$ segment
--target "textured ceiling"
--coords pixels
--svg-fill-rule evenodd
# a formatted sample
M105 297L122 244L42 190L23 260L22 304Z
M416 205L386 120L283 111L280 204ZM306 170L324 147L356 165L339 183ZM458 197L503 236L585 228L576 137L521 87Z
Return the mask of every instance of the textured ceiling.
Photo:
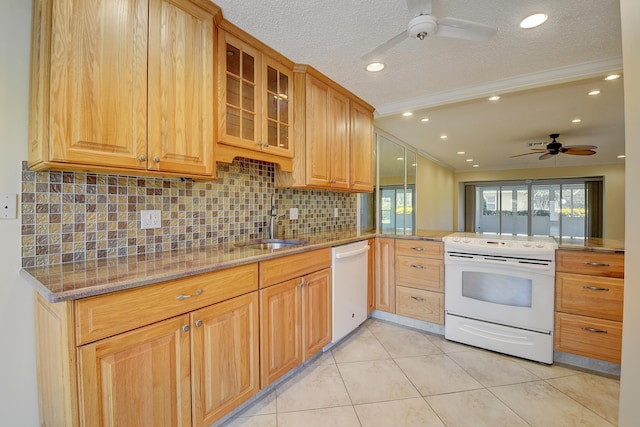
M448 16L485 23L499 28L497 35L487 41L479 42L433 37L422 40L407 39L378 57L387 66L381 73L369 73L364 70L365 63L360 57L405 29L410 17L405 0L371 0L352 2L333 0L214 0L222 9L225 18L296 62L310 64L375 107L377 111L376 125L457 170L464 170L471 165L436 147L415 114L411 121L396 114L408 109L416 112L432 106L438 109L429 122L431 126L439 120L452 126L473 128L472 139L464 135L464 143L486 148L490 139L496 152L512 153L510 146L500 144L520 145L515 151L527 148L525 141L542 140L548 133L570 131L577 137L591 132L602 140L604 132L610 132L616 150L623 151L623 118L617 116L622 107L622 81L617 81L619 99L613 100L611 91L606 106L615 123L582 123L582 127L566 128L564 122L556 124L560 116L586 115L585 111L570 111L574 107L585 107L585 101L575 92L573 101L557 102L551 96L568 97L568 92L550 90L546 94L527 98L516 103L521 90L597 77L622 68L619 5L618 0L475 0L433 0L433 15L439 18ZM484 168L523 167L542 166L529 155L515 162L484 160L479 164ZM541 11L549 15L548 21L539 28L524 31L518 27L519 21L528 14ZM484 112L483 118L474 117L487 106L478 102L477 109L471 108L466 101L496 93L503 95L503 99ZM590 162L607 163L600 149ZM546 110L534 105L533 101L555 106ZM573 156L565 161L578 163L587 159ZM562 142L568 145L571 138L568 132ZM604 120L592 110L591 116ZM458 101L457 106L441 107ZM515 115L515 104L520 106Z

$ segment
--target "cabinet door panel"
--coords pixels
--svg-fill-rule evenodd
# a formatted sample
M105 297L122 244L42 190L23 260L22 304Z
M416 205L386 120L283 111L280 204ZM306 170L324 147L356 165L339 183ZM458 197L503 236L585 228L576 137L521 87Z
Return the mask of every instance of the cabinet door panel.
M264 388L281 376L302 362L301 323L301 279L297 278L260 290L260 342L261 388Z
M80 347L78 351L79 357L79 387L81 424L87 426L191 426L190 334L181 328L189 324L189 317L184 315Z
M258 307L258 292L257 291L191 313L193 341L193 377L195 426L209 426L259 391L259 370L258 336L259 332Z
M349 130L349 106L350 102L348 97L332 89L329 94L330 120L330 168L331 172L330 177L330 187L338 189L349 189L349 169L350 153Z
M214 23L212 15L189 2L181 0L151 0L149 30L151 36L149 40L149 130L148 169L153 170L209 175L213 174L214 124L213 100L214 96L214 71L213 67L214 49Z
M374 278L375 282L375 309L394 313L396 305L395 302L395 252L394 239L390 238L375 238L375 273Z
M138 168L144 169L147 164L138 160L138 156L146 154L147 96L147 1L143 0L73 0L55 2L52 19L51 84L50 110L52 121L49 137L51 141L50 160L92 165Z
M328 158L329 152L329 130L328 126L329 120L328 112L329 92L329 87L320 81L308 75L306 81L306 139L307 143L306 158L306 180L308 185L327 187L330 179L330 166Z
M332 338L332 298L331 269L328 268L304 277L303 305L304 349L303 359L305 360L322 349L326 345L330 343Z
M291 103L293 99L293 71L267 56L263 55L262 91L263 117L262 137L263 149L269 153L287 157L293 157L293 109Z
M374 176L373 169L374 147L373 140L374 136L373 127L373 112L355 102L351 102L351 106L350 117L351 121L350 156L350 181L351 189L355 191L372 192Z

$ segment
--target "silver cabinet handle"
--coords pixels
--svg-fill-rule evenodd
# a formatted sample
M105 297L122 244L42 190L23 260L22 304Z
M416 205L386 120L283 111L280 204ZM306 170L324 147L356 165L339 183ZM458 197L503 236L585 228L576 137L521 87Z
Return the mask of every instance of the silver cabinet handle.
M190 326L188 325L183 325L181 329L182 329L183 332L189 332L190 328Z
M593 286L583 285L582 288L584 289L596 291L608 291L611 289L607 288Z
M158 156L154 156L156 157L153 157L152 161L155 163L159 163L160 162L160 158Z
M421 269L425 269L427 268L421 265L417 265L413 264L409 266L413 267L412 268Z
M147 160L146 156L144 155L140 155L138 159L141 162L143 162Z
M609 331L594 328L588 327L583 327L585 326L581 327L582 330L593 333L602 333L607 334L608 332Z
M302 288L304 285L304 281L301 281L297 286L298 288Z
M417 301L421 301L420 302L427 300L425 298L421 297L411 296L411 298Z
M597 267L608 267L611 265L607 263L590 262L586 261L582 264Z
M308 287L312 284L310 282L306 282L306 286Z
M414 247L410 249L412 249L413 250L418 251L422 251L426 250L422 247Z
M202 320L196 320L195 322L195 326L197 327L201 327L203 323Z
M189 295L187 295L181 294L177 296L177 300L181 301L185 299L201 295L203 293L203 289L198 289L195 294Z

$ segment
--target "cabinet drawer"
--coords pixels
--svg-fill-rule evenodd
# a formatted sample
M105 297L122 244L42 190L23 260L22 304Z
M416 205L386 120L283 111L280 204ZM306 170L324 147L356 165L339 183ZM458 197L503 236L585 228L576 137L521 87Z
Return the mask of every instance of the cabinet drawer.
M576 251L558 250L556 253L556 271L581 274L622 278L624 277L624 254L607 253L588 251Z
M396 285L407 286L415 288L443 291L444 275L444 265L442 260L427 259L396 255Z
M90 342L191 311L240 295L256 290L258 286L258 271L256 263L236 267L114 293L82 299L75 301L75 310L77 346ZM180 294L185 298L179 298Z
M443 242L433 241L417 240L413 239L409 240L396 239L395 248L398 255L410 256L443 260Z
M563 273L556 273L556 310L564 312L606 319L621 321L623 312L623 279Z
M613 321L563 313L556 313L555 322L555 349L562 352L570 353L598 359L616 363L620 363L621 359L622 329L622 322Z
M324 249L315 250L288 256L281 257L261 262L260 263L260 288L264 288L290 279L298 277L326 268L331 267L331 248L322 248Z
M401 286L396 286L396 314L412 318L439 324L444 324L444 294L425 290L409 288Z

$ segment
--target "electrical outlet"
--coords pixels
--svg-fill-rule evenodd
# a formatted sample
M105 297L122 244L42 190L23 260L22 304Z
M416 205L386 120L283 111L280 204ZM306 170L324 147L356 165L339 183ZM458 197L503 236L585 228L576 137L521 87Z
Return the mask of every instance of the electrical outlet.
M339 216L339 208L335 207L337 208L334 208L334 217L338 218Z
M17 219L17 194L0 194L0 219Z
M298 208L290 208L289 213L289 219L292 220L297 220L299 216L299 212Z
M140 210L140 229L153 229L161 227L161 210Z

